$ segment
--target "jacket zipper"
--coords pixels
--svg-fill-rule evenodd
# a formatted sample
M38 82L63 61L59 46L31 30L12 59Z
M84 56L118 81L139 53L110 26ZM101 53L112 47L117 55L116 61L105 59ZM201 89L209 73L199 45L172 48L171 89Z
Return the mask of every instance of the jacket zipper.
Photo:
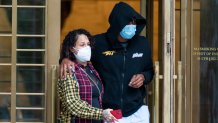
M123 66L122 77L123 79L121 87L121 109L123 109L123 90L124 86L123 88L124 84L125 73L125 69L126 55L126 48L124 48L123 59Z

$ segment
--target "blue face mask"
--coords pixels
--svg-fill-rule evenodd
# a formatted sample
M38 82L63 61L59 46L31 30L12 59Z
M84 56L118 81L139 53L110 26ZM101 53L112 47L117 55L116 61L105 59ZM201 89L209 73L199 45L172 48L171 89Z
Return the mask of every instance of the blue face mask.
M129 25L126 25L122 30L120 33L121 37L125 39L130 39L135 35L136 29L136 25L131 25L133 24Z

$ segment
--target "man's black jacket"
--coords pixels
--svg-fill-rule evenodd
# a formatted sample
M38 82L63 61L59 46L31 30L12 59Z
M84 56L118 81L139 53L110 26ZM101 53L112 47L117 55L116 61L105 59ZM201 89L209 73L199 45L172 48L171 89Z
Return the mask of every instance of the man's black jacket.
M147 84L152 80L154 72L153 71L153 67L152 60L151 51L148 39L144 37L139 35L145 25L145 19L131 7L125 3L121 2L116 4L111 13L109 19L110 26L107 32L102 34L96 35L94 38L95 43L92 52L92 58L91 60L95 68L100 75L104 85L103 108L122 109L123 116L128 116L132 114L138 110L143 104L143 100L146 95L144 86L142 86L139 88L133 88L128 85L133 75L138 74L143 74L145 78L144 85ZM130 40L128 40L128 44L126 48L121 45L118 41L117 38L120 32L125 25L129 24L133 19L136 20L137 28L136 35Z

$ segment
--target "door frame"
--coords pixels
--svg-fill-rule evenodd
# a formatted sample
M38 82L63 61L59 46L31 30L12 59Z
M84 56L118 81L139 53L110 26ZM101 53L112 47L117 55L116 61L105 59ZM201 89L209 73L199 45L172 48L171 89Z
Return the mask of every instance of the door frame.
M154 70L156 70L155 92L163 95L156 94L158 95L155 94L155 99L159 98L156 96L162 96L162 100L154 101L160 103L158 107L157 109L157 103L156 106L156 115L155 115L158 120L156 120L156 122L169 123L174 123L175 121L175 92L174 94L175 86L174 84L177 77L175 74L175 56L174 58L175 52L175 4L175 0L164 0L159 4L160 6L160 10L162 10L162 13L160 13L161 29L161 33L160 40L158 40L162 43L160 44L162 49L161 49L159 54L161 58L159 58L162 71L163 71L163 77L159 75L159 68ZM159 80L159 79L163 79L161 84L162 86L160 90L156 89L160 87ZM155 66L159 64L160 63L155 63ZM161 90L163 93L157 92ZM159 110L162 109L159 114L158 110ZM161 108L159 108L160 105ZM158 116L161 115L160 117Z
M46 104L46 123L55 123L56 117L56 89L57 75L58 67L59 63L58 63L60 47L60 43L61 35L60 37L61 19L61 0L47 0L47 23L46 21L47 29L47 70L46 68L47 73L47 77Z
M162 34L163 45L162 43L163 49L162 54L163 60L162 64L163 66L163 92L162 117L163 123L174 123L174 113L173 115L174 109L174 92L173 94L174 86L174 62L174 54L175 50L174 46L175 40L174 41L175 33L175 11L174 13L175 7L175 1L173 0L163 0L162 3L162 30L163 36Z

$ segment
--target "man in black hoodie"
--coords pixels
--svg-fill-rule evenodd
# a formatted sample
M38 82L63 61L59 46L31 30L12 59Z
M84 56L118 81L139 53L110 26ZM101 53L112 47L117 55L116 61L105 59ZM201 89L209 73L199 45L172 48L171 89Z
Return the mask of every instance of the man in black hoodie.
M123 114L123 118L119 120L119 123L149 123L149 114L148 107L144 103L144 99L146 95L145 86L150 82L151 82L154 74L152 60L151 51L148 39L143 36L138 35L143 29L145 25L145 19L130 6L123 2L118 2L114 7L109 17L110 26L106 33L99 34L94 36L95 47L92 51L92 56L91 60L94 66L99 73L104 85L103 108L121 109ZM66 58L60 58L60 61L62 61L60 69L61 75L65 75L64 70L66 68L70 69L70 66L74 64Z

